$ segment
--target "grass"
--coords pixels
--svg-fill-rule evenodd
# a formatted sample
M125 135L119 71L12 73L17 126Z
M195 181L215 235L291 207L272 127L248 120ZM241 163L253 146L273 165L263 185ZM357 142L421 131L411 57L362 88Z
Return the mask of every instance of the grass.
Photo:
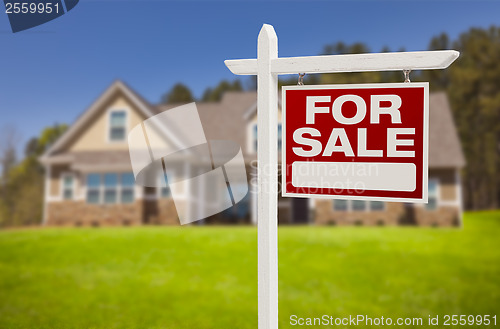
M257 276L256 229L252 227L140 227L132 228L14 230L0 232L0 328L257 328ZM431 315L460 314L500 314L500 212L466 213L464 229L448 229L400 227L279 227L279 286L280 328L291 328L289 317L293 314L303 317L318 317L324 314L340 317L361 314L373 317L427 317Z

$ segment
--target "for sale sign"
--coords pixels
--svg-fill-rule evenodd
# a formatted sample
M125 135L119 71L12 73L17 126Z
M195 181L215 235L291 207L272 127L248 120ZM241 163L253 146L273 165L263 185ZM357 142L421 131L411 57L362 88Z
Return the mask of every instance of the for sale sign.
M283 196L313 197L324 197L346 199L366 199L388 201L427 202L428 150L428 83L397 83L389 84L293 86L283 87L283 97L282 108L283 112L282 191Z

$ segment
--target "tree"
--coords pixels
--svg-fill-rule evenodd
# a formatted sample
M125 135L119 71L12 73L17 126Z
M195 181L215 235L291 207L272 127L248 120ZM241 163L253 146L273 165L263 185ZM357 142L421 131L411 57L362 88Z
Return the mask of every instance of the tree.
M0 216L4 213L12 211L12 206L6 201L9 196L9 192L7 188L7 185L10 181L9 173L16 164L17 160L16 151L20 138L16 128L12 126L6 126L1 130L0 137L0 166L1 170L0 175ZM2 222L2 217L0 217L0 223Z
M6 126L1 129L0 135L0 162L1 172L0 181L5 181L7 178L7 174L12 167L16 164L17 159L16 150L21 140L20 135L17 129L13 126Z
M181 83L176 83L169 92L165 93L162 97L162 104L183 103L188 103L193 102L195 101L193 96L189 88L183 84Z
M442 70L425 70L422 74L422 80L431 82L430 87L431 91L440 91L445 90L449 87L450 81L450 73L452 68L457 64L453 64L450 69ZM437 36L432 38L429 44L428 50L446 50L452 48L451 41L446 33L442 33Z
M57 124L57 122L54 126L43 129L37 140L37 144L36 153L39 156L43 154L47 150L69 127L65 124Z
M488 29L473 28L461 34L455 42L451 41L447 34L442 33L432 38L429 44L429 50L455 49L461 52L460 58L447 70L428 70L421 72L412 72L411 77L412 81L429 81L431 90L442 90L447 92L466 159L467 165L463 172L464 196L466 209L497 208L500 204L500 68L497 62L500 57L500 27L492 27ZM366 72L362 73L321 74L320 83L402 82L403 77L401 72ZM369 48L360 43L349 45L339 42L324 47L324 54L343 54L368 52ZM390 51L385 46L383 52Z
M343 73L321 74L319 81L322 84L342 84L365 83L394 82L403 82L403 77L401 72L359 72L357 73ZM333 44L325 46L322 55L339 55L348 54L369 53L370 49L363 43L356 43L349 45L342 42L338 42ZM384 47L381 52L388 52L390 48Z
M25 158L21 162L10 168L6 174L6 178L1 185L3 192L0 199L0 226L24 225L39 224L42 217L44 186L44 169L38 161L38 157L68 129L66 125L56 125L43 130L38 138L33 138L29 140L25 148Z
M497 62L500 57L500 27L492 27L488 29L473 28L459 36L458 40L453 43L453 48L461 52L461 56L450 68L446 80L441 77L438 81L444 81L449 96L458 130L467 162L464 172L465 199L467 207L475 209L486 208L496 208L500 203L500 156L500 67Z
M207 88L203 94L202 101L207 102L215 102L220 100L225 92L230 91L242 91L243 89L240 80L235 80L231 83L226 80L222 80L215 88Z
M15 149L13 147L9 147L11 148L6 149L1 159L2 173L2 181L4 181L7 179L8 173L11 169L16 164L17 158Z
M28 157L10 170L8 174L8 179L5 186L6 193L3 199L3 206L0 206L0 209L3 210L0 219L0 223L4 226L15 226L39 224L42 216L44 188L43 169L40 165L35 157Z
M457 49L461 54L458 60L446 70L435 70L425 71L422 75L423 79L430 82L431 90L445 90L448 95L467 164L462 173L464 188L464 199L466 208L471 209L497 208L500 204L500 156L500 67L497 63L500 56L500 28L492 27L488 29L473 28L459 36L458 40L451 42L445 32L431 39L428 50Z

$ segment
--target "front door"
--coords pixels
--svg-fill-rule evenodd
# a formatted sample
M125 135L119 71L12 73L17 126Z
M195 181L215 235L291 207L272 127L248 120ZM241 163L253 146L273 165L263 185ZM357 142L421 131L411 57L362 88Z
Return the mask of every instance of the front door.
M293 198L291 199L292 209L292 223L295 224L305 224L309 223L309 199L305 198Z

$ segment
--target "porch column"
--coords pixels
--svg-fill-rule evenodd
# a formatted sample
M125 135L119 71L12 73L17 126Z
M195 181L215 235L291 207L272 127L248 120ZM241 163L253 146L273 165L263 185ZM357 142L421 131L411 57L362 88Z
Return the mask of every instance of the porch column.
M42 226L46 226L48 219L48 203L50 191L50 186L51 168L50 164L45 164L44 166L45 170L44 187L44 194L43 211Z

